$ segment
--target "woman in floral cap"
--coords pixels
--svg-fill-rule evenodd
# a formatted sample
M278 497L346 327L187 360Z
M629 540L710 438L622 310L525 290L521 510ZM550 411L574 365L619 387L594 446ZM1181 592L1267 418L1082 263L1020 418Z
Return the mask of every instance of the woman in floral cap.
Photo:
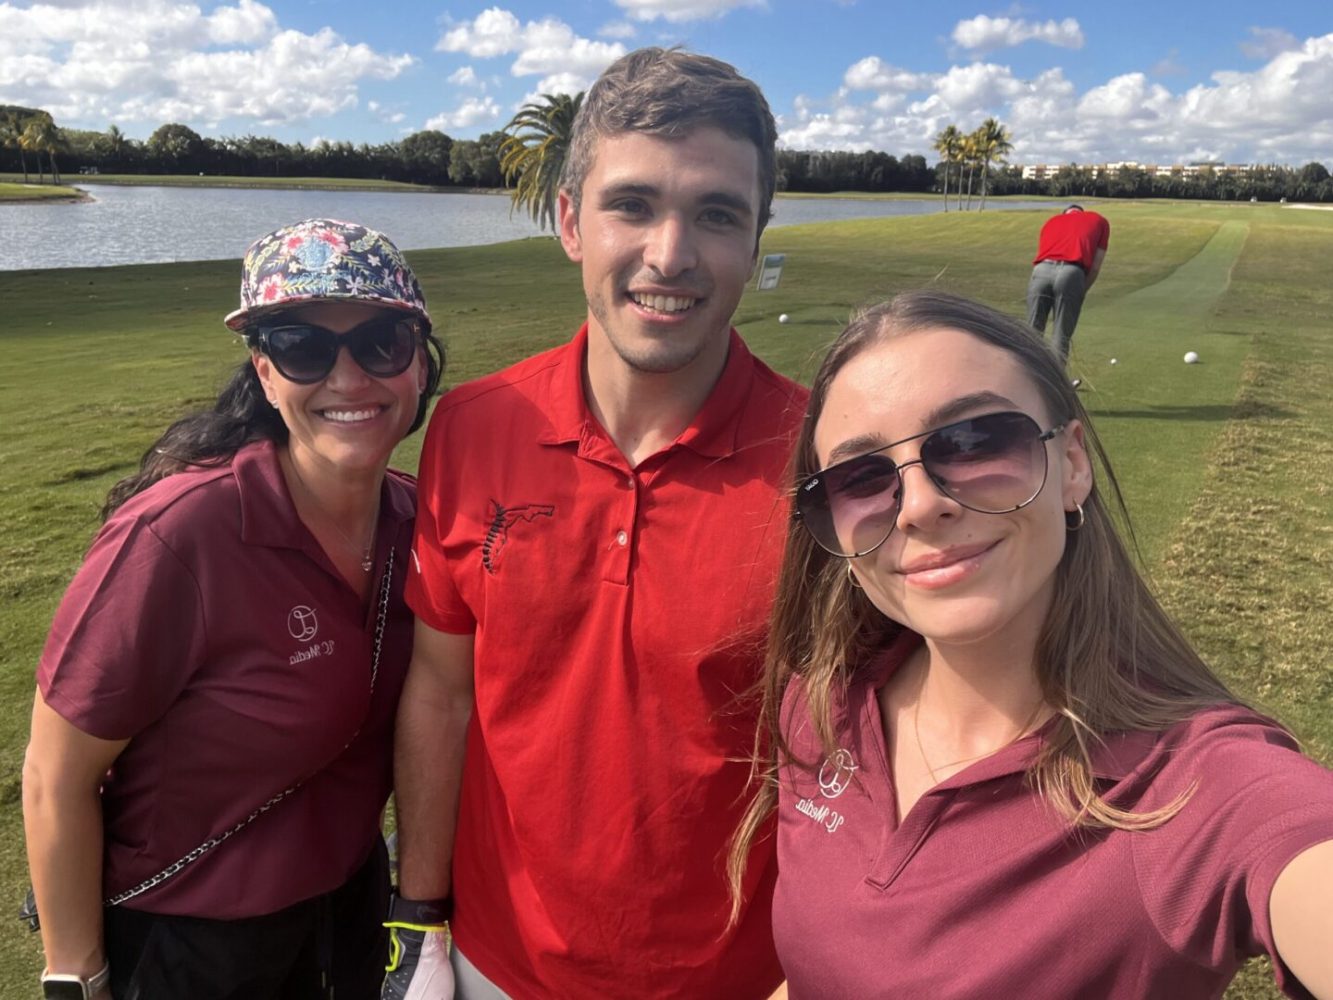
M444 362L418 282L396 247L382 234L348 222L308 219L255 241L244 257L240 308L225 319L251 350L209 411L182 418L148 450L138 472L113 487L103 512L105 521L57 612L41 661L23 786L27 843L47 962L45 996L172 998L376 997L383 973L388 876L379 822L390 788L394 711L411 651L412 620L402 598L415 507L414 480L387 468L394 446L421 425Z

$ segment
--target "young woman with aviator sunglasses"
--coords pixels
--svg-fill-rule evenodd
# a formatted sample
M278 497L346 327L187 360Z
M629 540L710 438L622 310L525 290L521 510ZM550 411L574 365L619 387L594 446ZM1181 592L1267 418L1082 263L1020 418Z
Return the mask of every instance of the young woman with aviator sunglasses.
M111 489L104 522L57 613L41 662L24 778L24 806L29 858L47 962L43 985L46 997L294 998L378 996L387 954L388 875L378 822L391 787L392 722L411 650L412 618L402 598L415 510L415 482L387 468L393 447L422 423L444 362L419 285L396 247L385 236L353 223L311 219L261 237L244 256L240 308L225 319L251 349L210 410L175 422L145 454L140 470Z
M869 309L843 330L815 378L794 465L794 505L762 686L763 712L755 759L764 781L734 841L728 864L736 911L747 848L776 812L779 875L774 904L775 936L793 1000L809 997L1217 997L1249 955L1269 954L1289 995L1333 997L1333 775L1303 755L1285 729L1240 704L1200 658L1150 594L1111 521L1107 496L1124 509L1105 455L1058 359L1030 328L984 306L944 293L914 292Z

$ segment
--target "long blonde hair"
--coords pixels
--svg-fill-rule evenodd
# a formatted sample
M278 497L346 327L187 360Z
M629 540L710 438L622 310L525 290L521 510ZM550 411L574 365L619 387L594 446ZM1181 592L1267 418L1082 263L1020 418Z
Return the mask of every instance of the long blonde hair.
M1119 809L1099 796L1092 771L1092 751L1105 735L1119 731L1160 731L1209 705L1237 702L1162 609L1141 576L1108 511L1107 492L1128 531L1129 518L1107 456L1058 358L1030 327L995 310L959 296L936 291L914 291L862 311L838 336L816 375L791 466L792 487L820 468L812 439L832 382L845 365L868 348L904 332L937 327L962 330L1010 354L1031 378L1055 423L1078 420L1103 477L1083 502L1084 526L1070 535L1056 571L1054 594L1035 652L1037 675L1046 702L1058 712L1052 733L1028 773L1032 786L1074 826L1144 829L1162 824L1178 811L1190 794L1189 787L1162 809L1141 813ZM761 701L752 775L760 785L731 842L727 864L734 914L740 910L742 877L749 851L776 807L778 772L786 765L810 767L813 762L797 760L785 738L780 711L786 687L799 679L825 755L837 751L834 719L849 682L863 665L901 632L902 626L883 616L848 579L845 561L822 550L795 520L789 525L759 692Z

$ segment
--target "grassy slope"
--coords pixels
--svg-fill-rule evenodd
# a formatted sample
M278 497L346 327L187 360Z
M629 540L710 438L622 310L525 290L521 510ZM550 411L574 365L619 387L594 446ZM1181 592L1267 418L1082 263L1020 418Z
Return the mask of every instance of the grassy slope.
M1237 687L1292 724L1324 760L1333 759L1333 693L1320 629L1329 599L1333 405L1324 389L1333 352L1328 323L1333 297L1317 271L1333 250L1333 216L1248 206L1114 204L1103 208L1113 224L1112 252L1075 337L1075 367L1090 384L1085 397L1117 464L1156 583L1199 645ZM215 263L0 274L7 321L0 333L0 419L8 430L0 449L0 680L9 710L0 714L0 902L17 899L24 877L17 786L33 667L51 613L95 525L95 509L105 491L175 414L210 397L227 365L244 355L217 322L235 298L235 263ZM1019 313L1040 213L974 213L793 227L769 233L762 249L790 255L780 290L746 295L736 318L753 347L776 367L808 381L820 353L856 305L932 281ZM552 240L534 239L500 246L410 253L450 347L449 382L460 382L564 339L582 316L580 280ZM23 996L39 963L35 940L16 933L0 937L0 996ZM1244 977L1232 997L1273 997L1261 971ZM414 468L420 435L401 447L397 464ZM1205 363L1187 367L1178 360L1186 349L1199 350Z
M82 193L71 186L28 183L0 181L0 203L9 202L72 200L82 197Z
M115 174L106 173L87 175L67 175L63 179L70 183L104 184L142 186L225 187L338 190L413 191L417 192L439 190L433 187L393 181L371 179L304 177L263 177L214 175L208 174L186 175ZM14 182L23 175L0 174L0 181Z

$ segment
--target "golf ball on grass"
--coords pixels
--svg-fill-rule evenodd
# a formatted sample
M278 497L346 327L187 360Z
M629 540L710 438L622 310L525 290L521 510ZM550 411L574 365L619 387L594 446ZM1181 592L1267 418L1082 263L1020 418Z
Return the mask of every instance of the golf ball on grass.
M1118 364L1118 360L1115 358L1111 358L1109 362L1111 364L1109 365L1114 365Z
M779 323L784 324L788 323L790 319L789 315L785 313L779 315L778 319Z
M1193 364L1198 363L1199 359L1198 353L1194 351L1189 351L1185 353L1183 360L1187 364Z

